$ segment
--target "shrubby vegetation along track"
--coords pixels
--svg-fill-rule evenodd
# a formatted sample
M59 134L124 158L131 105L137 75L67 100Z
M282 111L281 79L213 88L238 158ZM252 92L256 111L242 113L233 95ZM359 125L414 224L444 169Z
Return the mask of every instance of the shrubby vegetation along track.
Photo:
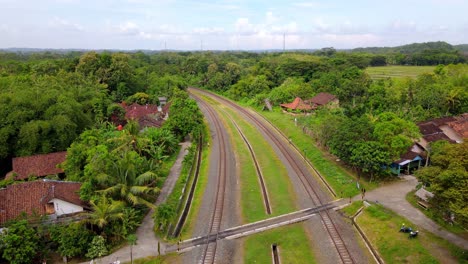
M226 104L241 113L248 118L264 132L278 148L297 175L312 202L315 206L319 206L323 204L322 199L317 191L320 186L309 176L309 172L305 167L300 164L301 160L296 158L290 147L275 133L254 115L249 111L222 97L206 91L191 87L190 89L206 95ZM343 263L355 263L334 222L327 211L320 212L320 216L325 227L333 243L342 262Z

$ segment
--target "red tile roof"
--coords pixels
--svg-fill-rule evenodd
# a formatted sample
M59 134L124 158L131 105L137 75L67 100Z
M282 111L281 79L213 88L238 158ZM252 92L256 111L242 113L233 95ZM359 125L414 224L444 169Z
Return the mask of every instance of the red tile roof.
M171 105L171 102L169 102L165 104L162 108L162 112L164 113L168 113Z
M67 182L47 180L39 180L37 181L21 183L7 186L6 188L0 189L0 224L3 224L7 221L15 219L23 212L29 215L35 213L39 215L46 215L46 204L55 198L62 200L87 208L87 204L80 200L78 193L82 183L72 182Z
M432 123L439 127L448 123L449 122L451 122L457 120L453 117L443 117L439 118L433 119L429 121L427 121Z
M125 115L125 119L129 120L132 119L138 121L140 128L149 127L161 127L164 121L163 117L169 109L170 103L166 104L161 111L158 110L158 106L149 104L145 105L140 105L135 103L129 106L124 102L122 102L121 105L126 111ZM113 123L117 124L116 122Z
M456 143L456 142L452 140L447 136L443 133L437 133L439 134L436 134L426 135L422 137L428 142L432 142L441 140L445 140L451 143Z
M336 99L338 99L333 95L328 93L322 92L312 98L308 100L306 100L306 103L313 104L320 106L326 105Z
M65 161L66 157L66 151L62 152L58 152L46 154L41 154L32 156L20 157L13 158L13 170L16 174L15 180L25 179L32 175L39 177L61 173L63 173L62 169L57 168L57 165Z
M464 138L468 138L468 113L465 113L460 116L455 117L453 121L448 122L447 124L461 136Z
M304 103L302 99L298 97L296 97L292 103L290 103L280 104L281 107L283 107L294 110L310 110L313 108L309 105Z
M463 138L468 138L468 113L465 113L460 116L450 117L445 117L434 119L427 121L419 123L418 126L423 137L426 141L431 142L439 140L446 140L451 142L455 142L449 138L439 127L444 125L448 125L450 127Z
M431 122L424 122L426 123L422 123L418 124L419 129L422 135L424 136L438 134L443 133L443 132L438 126Z
M138 119L139 126L140 128L151 127L161 127L164 121L163 119L160 119L148 116L144 116Z
M134 103L133 104L128 106L123 103L122 104L122 108L123 106L126 111L125 116L126 119L138 119L144 116L157 113L158 109L157 105L141 105Z

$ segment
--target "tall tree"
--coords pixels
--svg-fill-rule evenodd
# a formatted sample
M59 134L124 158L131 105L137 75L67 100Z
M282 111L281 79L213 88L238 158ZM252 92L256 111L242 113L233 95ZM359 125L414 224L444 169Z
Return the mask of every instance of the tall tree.
M38 244L39 246L39 238L36 232L33 228L29 226L27 220L19 220L9 225L7 230L0 237L3 249L3 258L7 260L9 263L16 264L24 264L33 263L33 261L39 251Z

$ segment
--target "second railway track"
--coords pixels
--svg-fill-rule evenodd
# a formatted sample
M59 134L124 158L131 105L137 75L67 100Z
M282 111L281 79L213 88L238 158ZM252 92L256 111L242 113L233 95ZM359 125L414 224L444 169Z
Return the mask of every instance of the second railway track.
M296 159L290 147L273 132L271 130L268 126L257 118L257 117L247 110L228 100L218 95L195 88L191 88L201 93L217 99L218 100L230 106L241 113L248 118L264 132L277 147L296 173L302 185L305 189L309 197L314 205L319 206L323 204L322 200L316 190L317 183L312 180L308 175L309 171L299 164L300 159ZM349 264L355 263L347 247L342 238L336 225L327 211L319 213L325 227L342 263Z

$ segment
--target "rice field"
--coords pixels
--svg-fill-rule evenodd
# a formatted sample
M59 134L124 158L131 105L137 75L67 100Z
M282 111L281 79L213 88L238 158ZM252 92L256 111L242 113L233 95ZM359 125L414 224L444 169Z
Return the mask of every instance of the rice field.
M370 76L374 80L378 79L395 78L404 78L408 77L411 78L415 78L419 75L425 73L429 73L434 72L435 66L381 66L377 67L369 67L365 70Z

